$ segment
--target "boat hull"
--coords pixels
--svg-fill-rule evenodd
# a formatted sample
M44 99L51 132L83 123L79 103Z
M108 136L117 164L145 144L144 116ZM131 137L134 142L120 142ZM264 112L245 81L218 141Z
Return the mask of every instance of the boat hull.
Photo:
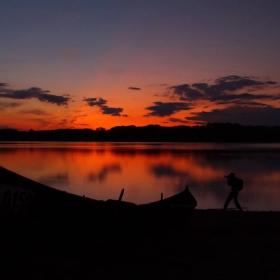
M59 217L86 217L90 218L97 217L105 218L109 216L124 215L129 215L131 216L143 213L148 215L154 213L158 213L171 209L192 210L197 206L197 202L187 187L185 190L171 197L147 204L137 205L133 203L117 200L110 199L106 201L96 200L75 195L52 188L29 179L0 166L0 216L16 216Z

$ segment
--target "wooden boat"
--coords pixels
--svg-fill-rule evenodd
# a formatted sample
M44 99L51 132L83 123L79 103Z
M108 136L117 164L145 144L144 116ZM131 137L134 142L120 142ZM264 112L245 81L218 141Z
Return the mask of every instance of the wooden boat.
M87 198L61 191L55 189L29 179L6 169L0 166L0 216L10 216L21 215L26 216L31 215L41 217L101 217L103 218L111 214L129 213L133 215L141 212L150 214L149 213L166 209L173 208L194 209L197 205L196 200L186 186L185 190L171 197L154 202L146 204L137 205L133 203L122 201L123 190L118 200L111 200L103 201Z
M34 181L4 168L0 166L0 215L4 216L25 215L32 215L48 217L60 216L82 216L95 213L104 207L104 201L96 200L79 196L55 189Z

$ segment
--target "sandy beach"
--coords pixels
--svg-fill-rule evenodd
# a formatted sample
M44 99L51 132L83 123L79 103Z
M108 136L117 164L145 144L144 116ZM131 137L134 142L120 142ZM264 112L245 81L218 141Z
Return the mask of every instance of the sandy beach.
M87 220L71 221L57 221L11 220L7 219L2 220L1 241L1 279L125 279L280 279L280 212L246 212L213 210L195 210L181 215L163 216L139 221L131 219L115 219L100 222Z

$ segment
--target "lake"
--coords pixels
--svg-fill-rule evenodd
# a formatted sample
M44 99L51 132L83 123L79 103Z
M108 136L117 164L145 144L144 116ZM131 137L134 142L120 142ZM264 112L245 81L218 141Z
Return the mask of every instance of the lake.
M101 200L118 199L121 189L125 189L123 200L137 203L146 203L161 199L161 192L165 198L181 191L188 185L190 190L197 200L199 209L212 209L222 208L230 189L224 176L232 172L244 180L244 187L239 196L240 205L248 210L263 211L280 211L280 144L192 143L154 143L70 142L1 142L0 147L0 165L24 176L54 188L75 194ZM232 201L229 207L235 208Z

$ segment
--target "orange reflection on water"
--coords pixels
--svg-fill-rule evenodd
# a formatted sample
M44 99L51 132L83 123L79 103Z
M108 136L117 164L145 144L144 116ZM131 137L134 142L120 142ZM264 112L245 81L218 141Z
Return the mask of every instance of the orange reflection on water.
M190 144L112 143L72 143L9 143L0 145L0 161L2 166L34 180L55 188L72 193L98 199L106 200L110 198L117 199L122 189L125 189L123 200L139 203L146 203L152 201L159 200L162 192L166 198L184 189L187 184L198 201L198 208L221 208L230 190L223 175L233 171L244 180L244 189L240 194L240 204L251 210L280 210L279 204L280 156L277 151L268 153L254 151L250 153L243 149L236 152L236 147L232 148L221 144Z

